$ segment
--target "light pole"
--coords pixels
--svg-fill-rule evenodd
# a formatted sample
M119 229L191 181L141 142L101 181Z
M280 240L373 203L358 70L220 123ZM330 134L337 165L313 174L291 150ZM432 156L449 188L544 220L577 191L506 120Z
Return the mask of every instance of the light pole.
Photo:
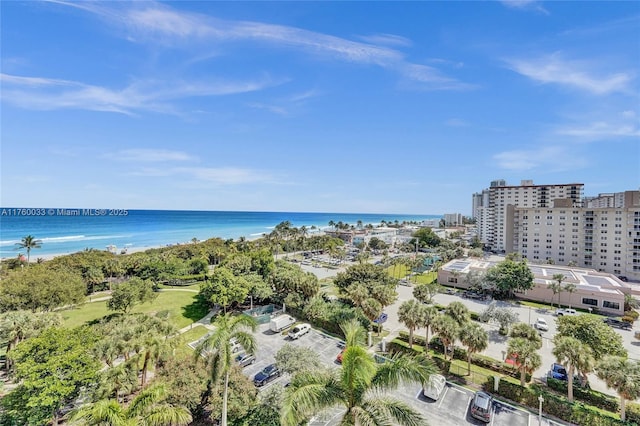
M539 426L543 425L542 424L542 405L544 401L544 399L541 394L538 398L539 404Z

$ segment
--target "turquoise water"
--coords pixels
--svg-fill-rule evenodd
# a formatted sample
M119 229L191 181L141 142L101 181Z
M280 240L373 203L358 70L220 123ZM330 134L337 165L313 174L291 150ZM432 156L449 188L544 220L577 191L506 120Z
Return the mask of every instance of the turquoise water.
M187 242L194 238L201 240L215 237L236 239L242 237L254 239L272 231L277 224L287 220L295 227L308 227L327 228L330 221L346 223L356 225L359 220L364 224L378 224L383 220L390 222L417 221L436 218L441 219L440 215L363 214L329 213L203 211L135 210L122 211L69 209L24 209L0 208L0 257L4 258L17 256L16 243L29 234L42 241L42 248L32 250L31 258L36 258L41 255L66 254L90 248L105 250L107 246L114 245L120 250L124 248L147 248Z

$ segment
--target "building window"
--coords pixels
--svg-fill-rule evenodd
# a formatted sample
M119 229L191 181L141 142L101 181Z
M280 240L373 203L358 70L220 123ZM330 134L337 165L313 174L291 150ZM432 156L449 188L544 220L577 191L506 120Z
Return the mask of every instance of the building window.
M457 277L448 277L448 283L458 283Z
M608 301L604 300L606 301L603 301L603 308L608 308L616 310L619 310L620 308L620 304L616 302L612 302Z
M582 298L582 303L586 305L596 306L596 307L598 306L598 302L597 299L587 298Z

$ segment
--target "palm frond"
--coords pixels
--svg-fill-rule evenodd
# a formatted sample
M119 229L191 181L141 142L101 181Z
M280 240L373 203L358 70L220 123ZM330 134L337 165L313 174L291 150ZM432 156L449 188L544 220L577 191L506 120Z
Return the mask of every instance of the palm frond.
M193 419L189 410L183 407L177 407L167 404L163 404L155 407L149 414L145 416L143 421L145 426L185 426L191 423Z
M366 334L364 329L360 323L356 319L352 319L340 325L340 327L343 332L345 336L346 347L358 346L365 341Z
M419 412L415 411L412 407L405 403L396 399L386 396L367 399L362 406L362 410L375 416L376 423L364 423L358 417L358 423L363 426L372 425L384 425L415 426L425 426L428 424L425 418Z
M132 417L141 416L155 404L163 400L167 393L166 387L162 384L157 384L146 388L132 401L127 410L127 417L131 418Z
M401 383L406 381L415 382L422 384L427 382L432 374L437 374L438 370L433 361L424 355L410 356L402 354L398 354L392 357L390 361L378 366L376 374L371 383L376 387L383 389L392 389L397 387Z
M308 372L299 373L295 375L292 385L286 394L281 415L281 421L284 426L296 426L314 414L344 402L344 394L339 381L331 372L320 372L316 371L312 373Z
M126 423L126 417L122 407L116 400L101 400L94 403L86 405L72 412L69 418L69 424L74 425L83 425L94 426L98 425L111 426L124 426Z

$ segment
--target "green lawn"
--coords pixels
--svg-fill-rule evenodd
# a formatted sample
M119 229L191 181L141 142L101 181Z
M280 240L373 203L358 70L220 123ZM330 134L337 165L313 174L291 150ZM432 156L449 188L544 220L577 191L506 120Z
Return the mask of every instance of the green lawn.
M189 343L197 340L202 337L210 331L204 326L198 326L180 335L179 337L182 343L176 348L176 354L185 355L193 355L194 351L188 344Z
M208 311L207 307L200 304L196 293L176 291L168 291L158 293L158 297L151 303L136 306L132 312L153 313L164 311L169 311L171 320L176 327L181 328L186 326L198 320L206 315ZM88 303L73 309L65 310L60 312L63 317L63 325L67 327L76 327L92 321L97 320L114 312L107 310L107 301L97 302Z

